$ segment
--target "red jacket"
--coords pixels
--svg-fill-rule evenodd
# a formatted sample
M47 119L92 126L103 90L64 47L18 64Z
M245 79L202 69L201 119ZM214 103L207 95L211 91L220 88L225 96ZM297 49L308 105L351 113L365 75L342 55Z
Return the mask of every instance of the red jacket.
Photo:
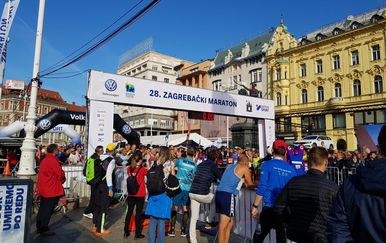
M129 194L128 196L135 197L145 197L146 195L146 190L145 177L147 174L147 169L143 167L139 170L140 167L138 165L134 170L132 174L134 176L138 173L137 177L136 178L139 185L139 189L137 193L138 194L133 195ZM131 176L131 170L130 165L127 170L128 172L128 176Z
M53 197L59 197L65 195L64 190L62 183L64 183L66 179L63 169L62 170L60 162L52 153L48 153L41 163L38 175L37 190L38 195L46 198Z

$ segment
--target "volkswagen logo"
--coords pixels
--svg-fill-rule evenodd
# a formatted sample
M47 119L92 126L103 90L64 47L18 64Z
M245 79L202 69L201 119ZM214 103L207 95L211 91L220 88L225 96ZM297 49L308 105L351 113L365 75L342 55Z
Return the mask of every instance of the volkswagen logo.
M108 91L112 91L111 92L116 90L117 89L117 85L116 81L112 79L109 79L105 81L105 87Z
M128 126L127 124L123 126L122 129L123 133L128 134L132 133L131 132L131 129L129 125Z
M44 130L46 130L50 128L51 124L51 122L49 120L45 119L43 121L42 119L39 123L39 127Z

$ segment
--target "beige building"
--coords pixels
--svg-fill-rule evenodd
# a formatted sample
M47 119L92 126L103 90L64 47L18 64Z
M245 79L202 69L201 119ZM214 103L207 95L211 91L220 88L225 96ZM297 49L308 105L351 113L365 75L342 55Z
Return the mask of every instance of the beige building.
M177 72L177 84L199 88L206 89L211 89L212 87L211 83L209 79L208 71L212 65L212 60L206 60L195 64L187 63L183 63L174 68ZM194 133L193 132L201 134L201 121L197 119L189 119L186 112L184 118L184 112L177 112L174 130L175 133L184 133L188 132L188 128L190 128L190 132Z
M386 23L384 9L379 9L356 16L350 16L346 19L319 29L306 35L297 41L292 36L282 22L273 35L273 44L268 50L267 60L269 67L269 86L270 98L275 100L276 129L278 134L295 140L307 135L316 134L330 136L334 141L334 148L353 150L357 149L358 145L356 134L358 126L373 124L386 124L386 97L384 80L386 69L385 35Z
M177 73L173 68L184 62L190 65L192 63L176 58L152 51L145 52L146 53L128 61L118 68L117 73L121 75L131 76L156 81L176 84ZM136 107L132 107L117 105L115 108L115 113L117 113L131 126L139 132L141 136L161 135L165 135L173 130L173 124L175 115L175 111Z
M212 90L234 93L238 93L241 89L250 90L254 88L254 95L261 98L268 98L267 75L267 65L265 55L272 38L273 31L269 31L250 40L225 50L217 52L210 70L209 71L209 79L212 86ZM243 118L220 116L215 116L215 121L202 121L201 135L214 141L218 139L224 141L231 138L231 134L230 130L233 124L247 121ZM249 144L250 147L258 147L255 141ZM245 144L244 141L234 141L238 144ZM250 119L247 123L253 123Z

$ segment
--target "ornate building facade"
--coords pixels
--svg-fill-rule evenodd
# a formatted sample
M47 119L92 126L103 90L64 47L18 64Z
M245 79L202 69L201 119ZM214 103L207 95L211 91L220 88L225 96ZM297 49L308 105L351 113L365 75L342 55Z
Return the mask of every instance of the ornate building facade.
M269 85L269 96L275 101L276 129L277 135L286 137L293 141L306 135L315 134L327 135L334 140L334 147L340 149L356 150L358 146L355 130L356 126L371 124L386 124L386 97L384 80L386 72L385 32L386 26L385 9L378 9L356 16L350 16L344 20L327 26L308 34L297 40L289 33L283 22L277 28L267 54Z

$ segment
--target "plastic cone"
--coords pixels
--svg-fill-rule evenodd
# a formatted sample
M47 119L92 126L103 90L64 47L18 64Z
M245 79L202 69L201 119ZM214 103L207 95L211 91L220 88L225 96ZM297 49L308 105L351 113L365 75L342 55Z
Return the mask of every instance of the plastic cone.
M7 176L11 175L10 168L9 160L8 162L7 160L6 166L3 173L4 176Z

